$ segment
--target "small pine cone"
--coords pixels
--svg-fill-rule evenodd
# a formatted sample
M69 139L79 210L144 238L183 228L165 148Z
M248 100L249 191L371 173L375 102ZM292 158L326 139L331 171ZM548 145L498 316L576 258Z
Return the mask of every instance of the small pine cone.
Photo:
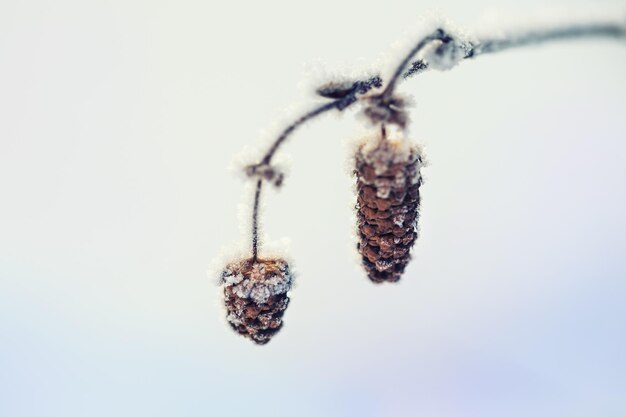
M420 200L419 189L422 183L420 171L422 159L419 149L415 146L409 146L406 142L383 139L373 147L366 145L361 146L356 154L357 207L357 216L359 236L358 250L362 257L362 262L370 279L376 283L398 281L410 259L410 251L417 237L417 223Z
M293 280L293 276L287 263L280 259L247 259L228 265L222 274L222 281L224 286L225 304L227 311L227 320L233 329L239 333L251 339L258 344L265 344L282 328L282 318L289 302L287 294L291 287Z

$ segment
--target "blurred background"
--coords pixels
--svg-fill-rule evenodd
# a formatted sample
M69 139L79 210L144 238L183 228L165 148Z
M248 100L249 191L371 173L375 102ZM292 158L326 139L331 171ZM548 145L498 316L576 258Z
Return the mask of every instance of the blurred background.
M429 165L424 171L421 231L412 262L400 284L376 286L368 281L355 256L348 142L368 132L354 111L322 117L297 133L281 152L292 160L284 188L267 192L264 229L272 242L287 236L298 276L283 330L267 345L259 348L228 329L215 280L206 271L223 248L245 239L237 212L247 185L228 168L244 146L261 146L294 115L320 101L311 94L316 81L357 68L377 68L386 77L420 31L419 22L432 10L471 30L538 23L546 14L554 18L626 12L623 1L410 1L360 2L267 0L263 2L4 0L0 4L0 415L5 416L465 416L626 416L626 117L626 43L609 40L574 41L508 51L466 62L447 72L424 74L400 85L399 92L414 96L410 137L424 146Z

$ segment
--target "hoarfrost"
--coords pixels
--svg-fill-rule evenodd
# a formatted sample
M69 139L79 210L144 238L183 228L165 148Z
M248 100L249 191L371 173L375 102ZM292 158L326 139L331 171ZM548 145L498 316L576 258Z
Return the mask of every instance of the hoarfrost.
M240 283L244 278L243 274L240 273L234 274L231 273L227 275L224 275L224 282L227 286L231 286Z
M451 69L464 59L466 51L465 44L455 39L445 42L440 40L436 40L430 43L425 49L423 54L424 58L428 63L430 68L443 71Z
M228 313L227 319L229 322L236 326L239 325L241 325L243 322L240 317L240 316L234 313L230 313L229 315Z
M250 274L250 279L258 281L262 280L265 276L266 270L265 264L259 263L257 263L253 265L252 270Z
M406 182L406 178L404 174L400 171L398 171L395 176L394 180L393 185L395 188L402 188L405 186Z
M234 287L234 292L238 297L242 298L246 298L250 297L253 286L253 284L250 280L246 279L246 280L242 282Z
M264 328L270 327L272 320L272 314L268 313L263 313L258 316L258 319Z
M384 236L379 239L379 245L381 250L386 251L392 250L394 246L393 241L393 237L389 236Z
M375 262L375 266L378 271L383 272L393 267L393 262L382 259L380 259Z
M254 263L247 272L241 272L242 264L234 265L226 268L222 276L222 281L226 287L232 287L233 294L240 298L249 298L257 304L262 304L267 302L270 297L286 293L290 290L293 282L293 276L287 263L283 261L277 261L275 265L269 267L263 262Z
M256 284L250 293L250 298L258 304L266 303L270 296L270 291L265 285L261 284Z
M385 179L377 179L373 182L376 188L376 194L378 198L386 199L389 197L391 190L391 183L389 180Z
M377 176L384 174L389 168L391 164L412 162L417 159L418 163L418 169L422 166L421 159L421 148L415 144L401 136L396 138L389 138L387 141L387 146L380 146L380 139L368 141L362 146L360 154L365 162L373 166Z
M286 273L285 277L281 277L277 275L272 276L271 278L267 280L266 284L272 295L275 295L287 292L291 286L291 275Z
M392 219L394 224L400 227L402 227L406 217L404 214L398 214L392 217L394 218Z

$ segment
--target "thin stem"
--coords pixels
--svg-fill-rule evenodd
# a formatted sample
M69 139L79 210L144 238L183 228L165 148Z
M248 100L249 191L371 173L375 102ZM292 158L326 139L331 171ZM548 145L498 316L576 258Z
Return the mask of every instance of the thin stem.
M626 37L626 25L622 25L614 23L591 23L593 24L567 26L538 31L531 31L510 36L511 37L500 39L489 39L483 40L474 46L466 58L471 58L478 55L497 52L511 48L544 43L550 41L565 40L583 38L603 37L616 38Z
M256 184L256 187L254 200L252 218L252 255L253 261L257 261L258 251L258 244L259 240L258 233L259 204L263 181L259 179Z
M299 118L285 129L272 145L262 159L261 164L269 164L274 154L285 140L300 126L307 121L327 111L337 107L336 100L318 107L310 111ZM263 183L263 179L259 178L256 184L252 216L252 258L254 262L258 259L259 236L259 229L258 225L259 217L259 204Z
M435 40L439 40L443 38L444 34L441 29L437 29L436 31L420 40L405 57L397 67L387 86L381 95L382 100L390 99L393 94L397 81L401 76L405 67L408 65L412 58L431 42Z
M269 164L273 156L278 149L291 134L300 126L309 120L325 112L336 108L336 101L333 101L317 107L302 116L287 127L275 141L264 156L261 163L265 164Z

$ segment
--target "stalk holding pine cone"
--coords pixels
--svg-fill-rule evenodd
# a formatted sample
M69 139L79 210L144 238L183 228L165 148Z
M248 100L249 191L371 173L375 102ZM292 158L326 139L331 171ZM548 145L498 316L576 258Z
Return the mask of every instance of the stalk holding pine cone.
M281 259L254 259L250 258L228 265L222 274L222 280L224 287L225 305L227 312L227 320L233 329L258 344L266 344L282 327L282 317L289 303L287 293L290 289L293 281L293 276L287 263Z
M362 259L362 263L370 279L376 283L398 281L410 259L410 251L417 237L417 222L419 211L420 198L419 189L422 183L420 171L422 164L422 157L418 147L407 143L405 139L397 141L381 138L374 146L367 144L361 146L356 154L357 216L359 238L358 249Z

